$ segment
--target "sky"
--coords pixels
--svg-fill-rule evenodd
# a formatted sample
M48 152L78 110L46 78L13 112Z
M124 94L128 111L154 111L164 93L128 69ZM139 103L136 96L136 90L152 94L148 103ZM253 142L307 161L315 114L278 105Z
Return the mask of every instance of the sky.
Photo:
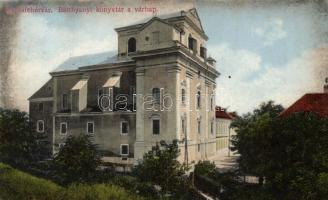
M208 54L217 60L217 69L221 74L217 80L216 103L221 106L240 113L245 113L252 110L262 102L272 100L286 107L306 93L313 92L322 92L324 79L328 74L328 15L321 5L314 3L295 3L287 4L281 3L255 4L250 1L245 3L227 3L220 1L204 1L172 3L157 3L160 1L130 1L126 0L118 4L111 2L111 6L120 5L124 7L147 6L157 8L159 14L171 12L196 7L204 29L209 38L207 44ZM12 46L13 52L8 72L11 77L11 95L16 107L23 110L28 110L28 98L50 78L49 72L53 70L69 57L115 50L117 49L117 40L114 28L131 24L144 18L156 15L152 13L118 14L120 13L104 14L95 13L87 14L66 14L54 12L50 14L20 14L17 21L15 41ZM86 4L93 7L100 4Z

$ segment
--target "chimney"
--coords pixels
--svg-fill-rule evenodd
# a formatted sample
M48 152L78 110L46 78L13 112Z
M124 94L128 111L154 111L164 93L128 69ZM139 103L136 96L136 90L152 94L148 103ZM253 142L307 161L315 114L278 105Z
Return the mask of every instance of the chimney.
M328 76L325 80L324 91L324 93L328 94Z

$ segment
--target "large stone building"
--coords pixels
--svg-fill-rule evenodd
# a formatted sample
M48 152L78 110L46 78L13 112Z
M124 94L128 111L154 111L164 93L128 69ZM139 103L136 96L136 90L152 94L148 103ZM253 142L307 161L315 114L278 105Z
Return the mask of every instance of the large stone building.
M94 141L102 152L104 157L112 161L127 160L132 162L142 158L143 154L159 141L163 140L168 141L179 140L181 152L180 161L196 161L214 156L216 151L215 116L215 80L219 74L215 67L215 59L206 56L206 42L208 38L204 31L199 17L195 9L162 16L154 17L144 22L115 29L118 35L118 52L107 52L70 58L60 65L55 71L51 72L51 79L45 84L29 99L31 120L36 123L37 131L46 133L52 145L52 153L58 151L61 145L65 144L65 140L69 135L86 134L92 135Z

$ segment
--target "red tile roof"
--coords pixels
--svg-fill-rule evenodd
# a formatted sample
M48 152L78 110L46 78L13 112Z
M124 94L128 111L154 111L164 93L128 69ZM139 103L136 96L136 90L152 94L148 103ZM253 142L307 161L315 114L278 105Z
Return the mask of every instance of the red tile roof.
M216 118L217 118L231 119L231 121L234 117L225 111L226 110L218 106L216 108Z
M328 93L308 93L310 94L306 94L303 96L288 108L281 113L280 116L288 116L292 114L292 113L303 112L313 112L317 114L321 117L328 117Z

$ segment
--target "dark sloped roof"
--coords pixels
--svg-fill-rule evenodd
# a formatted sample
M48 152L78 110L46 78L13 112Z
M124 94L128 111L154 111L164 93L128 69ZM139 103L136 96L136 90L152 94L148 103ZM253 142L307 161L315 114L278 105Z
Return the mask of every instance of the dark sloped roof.
M104 52L93 54L78 56L73 57L69 58L57 67L53 72L67 71L79 69L77 68L81 67L106 64L111 64L123 62L130 61L130 60L126 58L124 59L118 59L117 54L116 56L116 51L106 51L108 52Z
M328 117L328 94L326 93L308 93L310 94L306 94L303 96L288 108L281 113L280 116L288 116L294 113L303 112L313 112L320 116L321 117Z
M235 118L227 112L226 113L225 109L222 108L218 106L216 107L216 111L215 115L216 113L216 118L220 118L233 120L231 119Z

